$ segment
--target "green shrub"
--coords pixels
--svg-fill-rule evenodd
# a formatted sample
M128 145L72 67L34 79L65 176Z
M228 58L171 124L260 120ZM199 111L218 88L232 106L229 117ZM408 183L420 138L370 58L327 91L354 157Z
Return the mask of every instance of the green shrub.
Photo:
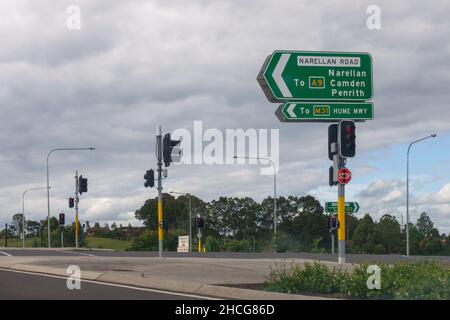
M252 249L252 244L247 240L228 240L225 245L224 248L225 251L236 252L252 252L253 248Z
M367 273L368 263L356 265L351 273L336 267L330 268L323 264L316 262L313 263L305 263L303 267L294 264L288 270L284 264L281 268L271 269L269 278L265 285L266 290L291 293L302 292L325 294L334 294L344 298L373 299L450 299L450 269L436 262L423 262L411 264L399 264L393 265L379 264L381 272L381 289L368 289L367 280L371 274Z
M205 241L206 251L209 252L216 252L220 251L220 247L219 243L216 238L212 237L213 236L208 236Z

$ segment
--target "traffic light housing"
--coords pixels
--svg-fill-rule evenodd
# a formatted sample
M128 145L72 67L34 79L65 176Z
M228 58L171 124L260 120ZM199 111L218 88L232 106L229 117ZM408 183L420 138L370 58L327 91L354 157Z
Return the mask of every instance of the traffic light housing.
M67 200L69 200L69 208L73 208L74 206L74 198L71 197Z
M338 137L338 124L331 124L328 128L328 154L329 160L333 161L333 155L337 153L337 150L333 150L332 148L332 144L335 143L337 143Z
M202 229L200 228L204 228L204 218L200 217L196 217L196 224L197 228Z
M335 181L334 167L332 166L330 166L329 169L329 186L334 186L338 184L338 181Z
M88 180L87 178L83 178L80 174L78 186L78 190L79 194L82 194L84 192L88 192Z
M355 122L350 120L342 120L339 125L339 153L342 158L354 157L356 153L356 138L355 131L356 129Z
M152 170L147 170L145 175L144 176L145 181L144 185L146 188L149 187L154 187L154 180L155 182L154 174L154 170L150 169Z
M339 225L337 215L333 215L332 217L331 215L330 224L330 229L333 231L337 229L338 229L338 223Z
M59 225L61 226L65 225L65 215L64 213L60 213L59 216Z
M170 163L173 162L172 155L173 153L178 155L176 156L181 156L182 151L181 147L177 146L181 143L181 140L171 140L171 138L170 133L168 133L164 135L163 142L163 158L164 164L166 167L170 166Z

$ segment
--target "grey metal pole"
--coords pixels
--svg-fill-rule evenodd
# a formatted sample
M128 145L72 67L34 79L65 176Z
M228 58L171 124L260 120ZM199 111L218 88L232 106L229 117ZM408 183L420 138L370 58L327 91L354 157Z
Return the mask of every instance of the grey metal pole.
M189 194L189 211L190 209L189 218L190 216L189 221L189 252L192 252L192 208L191 201L191 197Z
M407 182L406 210L406 256L409 256L410 252L409 247L409 154L410 148L412 144L410 144L408 148L407 155Z
M276 213L277 209L276 196L277 198L276 183L276 167L274 163L271 159L267 158L259 157L244 157L234 156L235 159L240 158L244 159L248 159L265 160L270 162L271 166L273 166L274 174L274 197L273 218L273 227L274 235L273 233L274 249L275 254L276 252L276 244L277 224L277 215Z
M23 249L25 246L25 231L24 233L25 227L25 194L30 191L37 190L39 190L46 189L46 187L38 187L36 188L31 188L24 191L22 195L22 206L23 224L24 225L23 228L22 232L23 240ZM47 187L47 188L48 189L52 188L51 187Z
M22 198L22 239L23 248L25 248L25 223L24 206L24 198L26 191L24 191Z
M76 249L78 249L78 205L79 201L78 190L78 172L76 169L75 182L75 230L76 234L75 239Z
M334 234L334 232L331 232L332 247L332 255L334 255L334 246L335 248L334 241L334 237L335 239Z
M189 205L189 252L192 252L192 209L191 200L191 196L189 193L185 193L173 191L170 191L171 194L176 194L183 195L188 197Z
M61 227L61 248L64 248L64 239L63 234L63 230Z
M406 183L407 185L406 206L406 256L410 256L410 245L409 224L409 220L410 222L409 215L409 155L411 147L414 144L429 138L433 138L436 137L436 134L432 134L428 136L421 139L416 140L410 143L407 150L407 179Z
M50 222L50 211L49 184L49 158L52 152L56 150L52 150L48 153L47 158L47 168L46 172L47 178L47 204L48 214L47 219L48 237L48 248L51 248L51 241Z
M158 235L159 253L159 257L162 258L163 254L163 238L162 231L163 233L161 222L162 224L162 166L162 127L157 125L156 139L156 143L157 147L156 148L157 168L158 174Z
M272 160L268 159L266 160L269 160L273 167L274 171L274 214L273 212L274 220L274 250L275 254L277 250L277 212L276 214L277 206L276 199L277 195L276 190L276 169L275 165Z
M47 156L47 185L47 204L48 214L47 218L48 236L48 248L51 248L51 239L50 220L50 211L49 184L49 158L51 154L55 151L74 151L87 150L91 150L91 151L95 150L95 147L86 147L81 148L58 148L50 150Z
M346 243L345 236L343 240L338 237L338 263L341 264L345 264L346 260L345 255L345 241ZM345 185L344 185L340 183L338 185L338 199L345 199ZM339 226L339 228L344 228L344 226ZM344 233L345 235L345 230Z

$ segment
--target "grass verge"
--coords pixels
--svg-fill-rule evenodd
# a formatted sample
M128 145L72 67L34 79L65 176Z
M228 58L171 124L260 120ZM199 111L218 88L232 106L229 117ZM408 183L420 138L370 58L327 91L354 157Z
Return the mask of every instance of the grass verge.
M86 240L86 248L110 249L122 251L126 250L130 248L132 243L131 241L122 240L118 240L107 238L91 237L87 237Z

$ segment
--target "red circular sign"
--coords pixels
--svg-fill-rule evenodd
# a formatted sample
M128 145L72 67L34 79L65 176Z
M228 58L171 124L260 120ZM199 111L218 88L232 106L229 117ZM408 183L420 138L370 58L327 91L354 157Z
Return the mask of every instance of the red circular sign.
M346 168L340 168L338 172L338 179L339 183L343 184L347 184L351 179L351 171Z

